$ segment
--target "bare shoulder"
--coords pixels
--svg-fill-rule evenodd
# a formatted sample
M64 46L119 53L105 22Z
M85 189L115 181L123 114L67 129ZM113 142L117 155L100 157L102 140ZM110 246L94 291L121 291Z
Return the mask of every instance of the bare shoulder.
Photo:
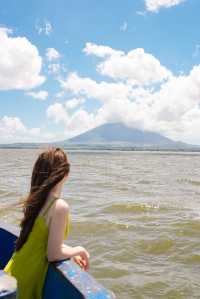
M60 198L55 201L50 209L50 211L48 212L46 221L48 228L53 220L55 225L55 221L57 222L62 221L67 218L66 217L69 213L69 207L68 203L64 200Z
M69 211L69 207L68 203L64 200L60 198L58 199L57 199L54 205L54 210L56 214L60 214L65 213Z

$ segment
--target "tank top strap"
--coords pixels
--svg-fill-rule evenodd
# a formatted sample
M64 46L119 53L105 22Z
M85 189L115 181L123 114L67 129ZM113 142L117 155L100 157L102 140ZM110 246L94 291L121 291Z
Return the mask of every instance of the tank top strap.
M43 212L42 215L45 216L50 208L53 204L59 197L53 197L53 201L52 199L49 204L48 204L46 208Z

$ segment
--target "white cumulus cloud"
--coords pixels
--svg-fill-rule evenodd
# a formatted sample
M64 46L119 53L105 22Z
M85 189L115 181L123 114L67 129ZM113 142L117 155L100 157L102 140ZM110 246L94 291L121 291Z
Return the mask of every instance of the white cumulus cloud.
M26 94L36 99L41 100L46 100L48 96L48 92L44 90L41 90L36 92L31 91L33 92L27 92Z
M40 85L45 81L45 77L40 74L42 66L42 59L39 55L37 48L25 37L14 37L10 35L11 31L5 28L0 28L0 90L6 90L15 89L28 90Z
M169 78L171 76L171 72L164 66L162 66L157 58L150 54L145 52L143 48L138 48L130 51L126 54L121 51L117 51L109 47L88 43L84 49L84 52L91 55L95 55L99 57L103 58L103 62L99 63L97 66L97 70L102 74L110 77L116 80L126 80L130 83L134 85L146 85L162 81Z
M23 123L20 118L19 118L15 116L8 116L6 115L1 118L0 119L0 137L1 143L25 142L31 142L39 137L41 132L40 128L34 128L28 129Z
M63 131L62 133L65 139L67 139L75 136L93 128L98 125L102 124L103 119L102 119L97 115L94 114L96 113L89 113L84 109L80 107L76 110L72 112L72 108L74 108L81 104L84 100L80 98L75 100L75 98L62 104L62 103L55 102L55 103L49 106L46 112L47 113L47 117L52 120L55 124L59 124L63 125Z
M168 8L174 6L175 6L187 0L145 0L146 8L148 10L154 12L158 12L160 8L165 7L163 8Z
M76 95L78 95L85 96L89 98L93 98L97 99L101 101L108 101L112 99L123 98L127 97L128 95L131 91L131 86L126 85L122 82L114 83L110 83L103 81L99 83L92 79L87 77L81 77L77 74L76 73L72 73L67 76L66 80L61 80L61 85L64 89L72 92Z
M64 109L63 104L56 102L48 107L47 112L46 110L47 116L48 118L53 120L56 123L62 123L67 124L69 119L69 117L68 113L66 109Z
M106 56L115 55L122 55L125 53L122 51L115 50L108 46L98 45L88 42L87 42L85 47L82 51L88 55L95 55L102 58Z
M24 142L32 143L33 142L50 143L54 142L58 140L62 140L66 138L66 134L65 130L64 130L57 132L50 130L44 124L41 128L39 127L28 128L19 117L15 116L10 116L4 115L0 120L0 143L3 144L19 143Z
M84 98L74 98L67 100L65 103L65 107L68 109L74 109L86 101L85 100Z
M48 61L56 60L60 58L60 53L54 48L47 48L46 52L46 56Z

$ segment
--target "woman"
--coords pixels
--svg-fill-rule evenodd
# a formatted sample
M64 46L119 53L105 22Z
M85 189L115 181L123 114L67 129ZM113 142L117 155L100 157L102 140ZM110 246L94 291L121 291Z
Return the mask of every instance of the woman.
M68 234L69 228L69 206L64 200L60 198L62 188L64 183L68 177L70 169L70 164L64 151L59 148L50 148L40 154L35 163L32 174L30 192L24 203L24 216L20 224L21 228L20 235L16 241L14 253L4 269L9 274L16 277L18 285L18 299L42 299L43 287L48 266L48 262L61 260L69 258L73 258L84 270L88 270L89 266L89 253L82 246L70 247L63 243Z

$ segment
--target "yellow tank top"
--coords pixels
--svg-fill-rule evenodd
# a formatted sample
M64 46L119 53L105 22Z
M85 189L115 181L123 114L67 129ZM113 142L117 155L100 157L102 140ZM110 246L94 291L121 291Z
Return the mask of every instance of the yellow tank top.
M42 293L46 275L48 268L47 252L48 232L48 227L45 221L44 216L50 207L57 198L55 198L49 205L43 214L39 215L36 219L33 226L32 230L29 234L27 240L19 250L14 252L4 269L4 271L13 276L17 279L18 289L18 299L42 299ZM66 239L69 233L69 220L63 237L63 239Z

